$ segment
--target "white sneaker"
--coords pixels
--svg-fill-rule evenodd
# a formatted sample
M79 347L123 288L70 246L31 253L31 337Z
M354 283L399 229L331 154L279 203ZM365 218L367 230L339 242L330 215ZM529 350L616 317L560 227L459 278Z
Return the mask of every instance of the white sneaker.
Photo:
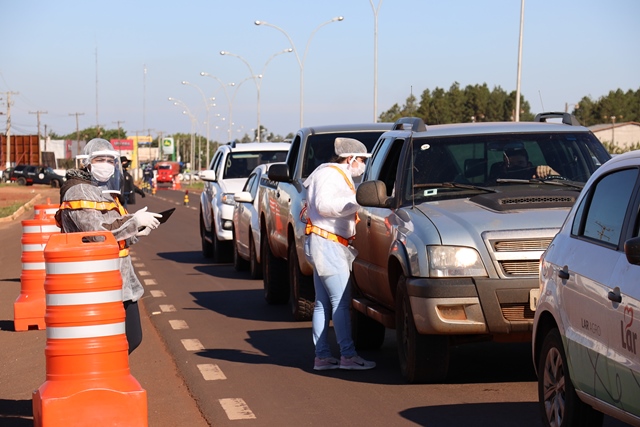
M357 355L349 358L342 356L340 362L340 369L351 370L366 370L374 368L376 365L376 363L372 361L368 361Z
M314 370L329 370L336 369L340 368L340 362L336 358L332 357L322 358L316 357L314 361Z

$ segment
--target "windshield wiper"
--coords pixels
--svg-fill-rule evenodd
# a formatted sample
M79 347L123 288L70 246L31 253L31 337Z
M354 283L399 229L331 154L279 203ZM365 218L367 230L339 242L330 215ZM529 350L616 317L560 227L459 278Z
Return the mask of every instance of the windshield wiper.
M491 188L490 188L461 183L453 182L443 182L441 183L432 183L416 184L412 187L417 188L457 188L473 190L494 193L497 191Z
M584 189L584 184L580 184L571 182L564 180L558 180L554 178L548 179L541 179L537 178L527 179L513 179L499 178L495 180L498 183L509 183L532 184L539 184L539 183L551 185L568 187L580 190Z

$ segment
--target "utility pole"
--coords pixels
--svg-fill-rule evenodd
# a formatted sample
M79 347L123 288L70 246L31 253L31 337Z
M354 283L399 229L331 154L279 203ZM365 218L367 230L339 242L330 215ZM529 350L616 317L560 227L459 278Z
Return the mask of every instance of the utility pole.
M122 123L126 123L123 121L116 121L111 123L116 123L118 128L118 150L120 153L121 155L121 145L120 138L121 140L120 125Z
M39 111L31 112L30 110L29 114L36 114L37 116L37 120L38 138L39 158L39 164L42 164L42 151L44 150L40 150L40 140L41 136L40 129L40 115L43 114L47 114L47 111Z
M75 115L76 119L76 156L80 154L79 134L79 117L80 115L84 115L84 113L80 113L76 112L77 113L69 113L70 117L71 116Z
M6 157L6 168L9 168L11 166L10 157L10 147L11 125L11 95L14 94L18 96L19 92L14 92L8 91L10 92L6 92L7 100L7 123L6 128L7 126L6 133L7 142Z
M149 143L149 162L152 162L152 152L151 147L152 149L152 143L153 139L151 136L151 131L155 129L148 129L148 135L151 140Z

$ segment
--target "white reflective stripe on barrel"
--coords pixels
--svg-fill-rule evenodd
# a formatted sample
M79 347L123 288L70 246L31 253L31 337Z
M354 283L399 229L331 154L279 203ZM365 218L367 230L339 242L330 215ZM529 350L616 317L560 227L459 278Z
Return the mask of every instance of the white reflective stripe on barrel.
M46 262L46 274L75 274L96 273L119 270L119 258L113 258L115 259L82 261L74 262Z
M58 210L58 208L48 208L44 210L45 213L51 215L55 215L55 214ZM42 211L39 209L34 209L34 215L36 215L40 213Z
M22 263L22 270L45 270L45 262L38 262L36 263Z
M95 304L115 302L122 302L123 294L122 288L119 290L101 291L93 292L67 293L56 294L52 293L46 293L46 306L52 306L81 305L86 304Z
M23 244L22 247L22 252L39 252L44 251L46 244L47 243L42 243L44 244Z
M69 339L86 338L101 337L125 334L125 322L119 322L121 323L116 323L100 325L81 326L61 327L51 327L47 325L46 334L47 338L56 339Z
M41 225L39 226L23 226L23 233L44 233L59 232L60 228L55 225Z

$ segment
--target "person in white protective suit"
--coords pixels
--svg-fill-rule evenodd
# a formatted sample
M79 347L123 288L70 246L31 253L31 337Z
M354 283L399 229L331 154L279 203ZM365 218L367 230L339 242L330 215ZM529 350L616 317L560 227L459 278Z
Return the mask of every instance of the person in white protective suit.
M312 322L312 332L315 350L314 370L338 369L363 370L375 367L375 362L365 360L357 355L351 333L350 308L351 301L350 288L350 274L352 263L357 253L349 243L354 237L358 206L356 201L353 177L359 176L364 172L366 158L370 157L364 144L356 139L348 138L336 138L334 145L336 156L331 162L320 165L303 183L308 190L307 197L307 217L305 251L307 257L314 268L313 278L316 296ZM334 328L341 355L340 361L333 357L329 347L327 335L330 319L333 319Z
M147 235L160 224L158 218L160 214L148 212L146 207L130 215L121 204L118 198L122 176L119 152L115 151L109 141L98 138L89 141L83 149L82 169L69 169L66 175L67 179L60 191L61 205L55 217L62 232L110 231L119 243L120 269L123 285L123 302L125 310L125 329L130 353L142 342L142 331L137 303L144 290L134 271L129 252L129 246L137 242L139 237Z

